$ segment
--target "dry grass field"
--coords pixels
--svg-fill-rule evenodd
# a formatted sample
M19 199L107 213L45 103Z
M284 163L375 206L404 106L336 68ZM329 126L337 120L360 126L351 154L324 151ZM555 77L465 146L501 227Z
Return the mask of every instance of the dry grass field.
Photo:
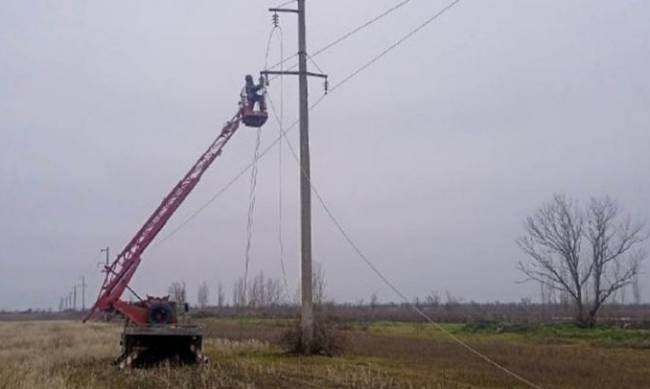
M119 351L120 326L100 323L85 324L69 321L0 322L0 388L310 388L503 388L525 387L456 345L440 332L421 324L381 322L366 326L347 325L343 332L347 343L347 352L341 357L299 357L285 354L276 342L286 325L284 321L231 319L225 320L206 319L201 322L206 328L205 350L212 362L209 368L179 368L163 367L147 370L119 371L110 364ZM613 331L598 330L578 333L568 329L528 332L465 331L461 326L450 325L449 329L495 360L545 388L650 388L650 338L647 332L623 330Z

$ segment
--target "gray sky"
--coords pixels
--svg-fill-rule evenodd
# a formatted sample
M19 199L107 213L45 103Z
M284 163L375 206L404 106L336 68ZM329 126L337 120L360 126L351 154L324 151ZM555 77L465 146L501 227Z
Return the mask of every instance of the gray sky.
M592 195L610 194L637 219L649 219L650 179L650 1L565 1L465 0L407 43L327 98L311 115L313 179L335 214L376 264L409 295L425 295L432 289L479 301L509 301L538 296L538 286L517 284L516 261L522 257L512 240L521 232L522 220L557 191L585 200ZM261 70L270 26L269 1L3 1L0 10L0 309L54 306L83 273L89 279L91 300L99 286L99 249L107 245L118 252L234 113L244 74ZM132 285L143 294L164 294L171 281L186 280L194 300L198 283L206 279L214 292L221 281L229 294L232 281L243 274L248 175L173 238L147 252ZM327 274L328 295L340 301L367 299L375 291L383 301L396 299L357 258L317 205L314 209L314 256ZM334 84L447 3L439 0L414 0L398 12L315 59ZM257 209L251 271L279 277L278 224L279 153L276 148L260 162ZM392 5L396 0L308 1L311 52ZM164 231L163 236L199 207L252 160L255 132L242 128ZM284 229L289 283L295 288L298 277L298 172L287 147L283 148ZM296 119L295 79L284 80L287 123ZM285 53L296 52L295 19L283 15ZM265 145L277 137L277 126L272 121L262 130ZM642 281L646 300L650 295L648 265ZM323 94L319 80L311 88L312 100ZM280 83L271 86L271 95L278 104ZM277 39L271 50L272 59L280 58Z

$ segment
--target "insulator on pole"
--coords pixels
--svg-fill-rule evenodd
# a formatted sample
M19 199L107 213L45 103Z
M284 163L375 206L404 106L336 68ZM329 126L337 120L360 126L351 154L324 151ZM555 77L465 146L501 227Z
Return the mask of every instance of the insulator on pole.
M278 26L279 28L279 15L276 11L272 16L272 18L273 26L277 28Z
M329 91L329 82L327 78L325 78L324 85L324 93L327 95Z

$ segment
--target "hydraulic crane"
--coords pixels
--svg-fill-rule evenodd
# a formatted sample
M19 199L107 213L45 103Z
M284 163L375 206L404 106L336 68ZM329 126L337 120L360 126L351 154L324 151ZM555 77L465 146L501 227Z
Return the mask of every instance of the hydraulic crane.
M207 363L207 358L201 353L202 345L202 335L199 326L178 322L176 304L168 297L152 297L140 298L128 285L141 262L143 253L198 183L201 177L222 151L225 146L238 129L241 122L250 127L262 127L268 116L263 105L257 112L246 97L242 96L238 112L226 123L218 136L187 173L170 192L111 264L104 266L105 277L96 302L92 307L84 322L93 317L96 313L119 314L126 319L125 329L122 335L122 352L116 362L122 368L154 364L167 359L182 363ZM140 300L136 302L127 302L120 299L127 288Z

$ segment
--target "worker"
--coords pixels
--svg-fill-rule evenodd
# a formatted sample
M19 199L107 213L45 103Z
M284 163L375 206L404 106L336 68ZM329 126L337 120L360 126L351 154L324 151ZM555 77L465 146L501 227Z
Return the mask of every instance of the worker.
M264 80L261 76L259 82L256 86L251 75L246 75L245 80L245 92L247 100L248 105L251 110L254 110L255 102L259 103L260 110L264 112L266 111L266 107L264 95L260 94L259 95L259 91L264 89Z

